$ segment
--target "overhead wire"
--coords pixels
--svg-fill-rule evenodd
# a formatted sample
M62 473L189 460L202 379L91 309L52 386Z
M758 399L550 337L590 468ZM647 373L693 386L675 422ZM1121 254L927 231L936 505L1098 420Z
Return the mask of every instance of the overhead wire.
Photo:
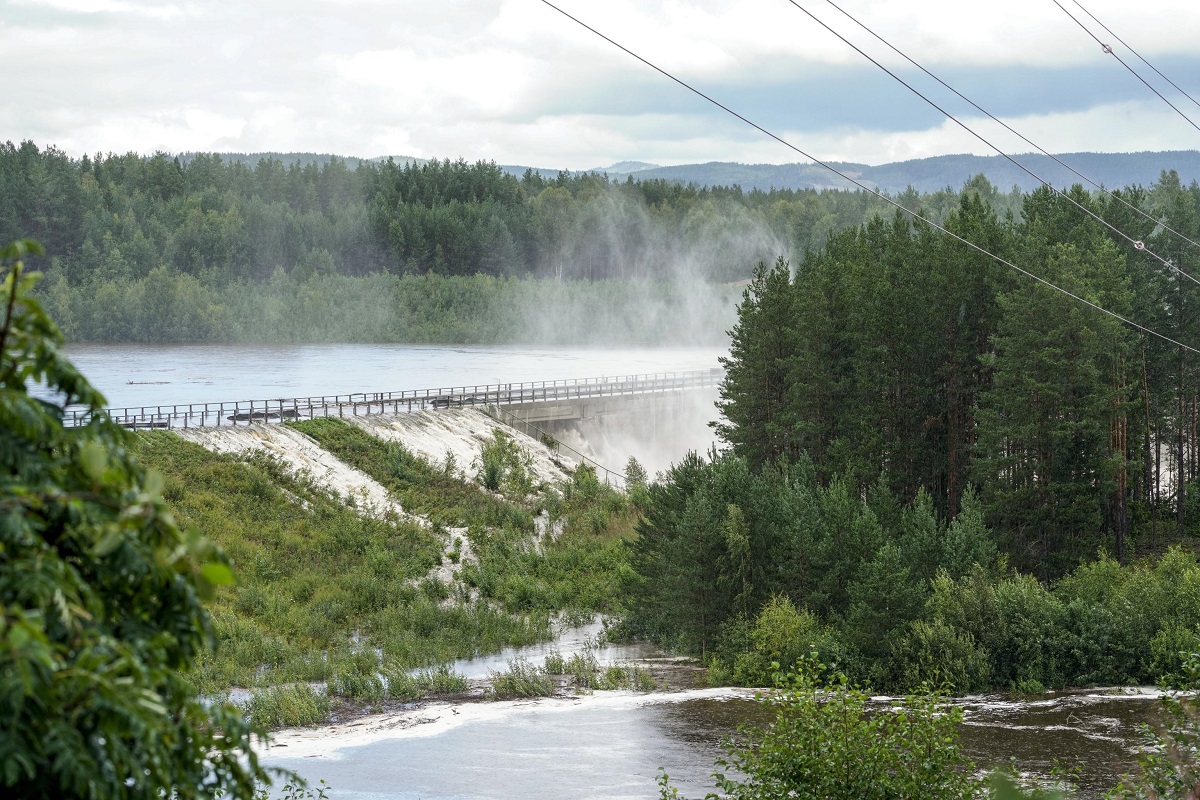
M1169 269L1199 285L1200 280L1179 268L1170 260L1156 253L1145 245L1143 241L1127 234L1081 203L1015 159L985 137L974 130L892 70L863 50L795 0L785 0L841 41L963 129L1030 176L1129 243L1136 249L1144 252L1157 260Z
M1094 15L1077 0L1072 0L1078 7L1109 34L1170 85L1194 104L1200 107L1200 101L1198 101L1163 73L1136 50Z
M1183 343L1106 308L1019 266L912 210L877 189L872 188L826 161L820 159L739 113L706 93L630 49L548 0L538 1L655 71L711 104L803 157L936 230L987 257L1071 299L1119 321L1128 326L1199 356L1200 349Z
M1012 134L1085 182L1149 221L1153 222L1171 234L1195 247L1200 248L1200 243L1167 225L1115 192L1109 190L1100 183L1077 170L1052 153L1043 148L1005 122L994 115L918 62L832 0L824 0L831 6L880 42L932 79Z
M1103 52L1113 56L1118 62L1194 128L1200 132L1200 126L1143 77L1119 56L1109 44L1103 41L1082 22L1057 0L1052 0L1064 13L1101 46Z

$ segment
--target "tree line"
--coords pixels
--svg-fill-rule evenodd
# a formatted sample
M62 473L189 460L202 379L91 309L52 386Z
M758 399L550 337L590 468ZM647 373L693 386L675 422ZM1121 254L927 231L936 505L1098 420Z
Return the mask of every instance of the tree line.
M61 306L55 311L70 339L108 341L245 340L257 326L251 310L229 319L241 296L251 308L271 303L270 285L284 279L328 291L328 279L419 276L557 279L583 282L720 283L747 279L758 261L820 247L833 232L859 224L887 207L870 193L833 191L743 191L737 187L704 188L659 180L617 182L597 174L513 175L492 163L442 160L424 163L354 162L331 157L322 163L290 164L268 157L253 163L216 154L95 155L74 159L57 149L28 142L0 144L0 240L32 235L43 243L50 257L36 265L48 274L39 291L57 291ZM957 190L924 195L909 192L897 199L942 218L955 208ZM999 207L1010 208L1019 200L977 179L972 186ZM174 322L162 318L155 304L160 294L183 296ZM347 303L375 288L341 283Z
M1144 543L1183 533L1197 497L1199 364L1195 355L1169 341L1144 333L997 262L979 251L899 214L836 234L792 269L784 261L758 271L741 304L722 394L720 434L754 468L808 453L824 475L847 474L864 483L882 473L896 495L909 501L924 490L944 517L955 518L967 491L975 488L1013 563L1053 578L1102 546L1123 559L1135 527ZM1200 186L1183 187L1171 173L1150 189L1124 192L1130 201L1154 212L1147 221L1113 199L1091 197L1076 186L1071 198L1171 262L1165 265L1047 189L1026 196L1020 217L1001 217L978 197L965 193L946 228L1078 296L1181 343L1200 344L1200 286L1183 274L1200 274L1200 249L1176 238L1162 226L1200 239Z
M946 228L1077 296L1070 298L901 213L841 232L794 264L761 265L744 294L733 329L717 429L728 451L679 464L654 487L639 539L631 618L634 629L717 659L728 674L766 676L771 661L786 663L812 648L878 685L913 686L937 669L963 689L1155 680L1178 669L1178 652L1195 648L1200 612L1188 593L1200 576L1194 556L1167 547L1190 544L1198 522L1198 358L1183 347L1140 331L1079 301L1092 302L1179 342L1200 344L1199 286L1180 273L1200 274L1200 252L1165 229L1200 239L1200 189L1166 173L1154 187L1122 191L1125 200L1150 212L1149 222L1115 200L1072 189L1071 198L1172 263L1164 264L1047 189L1026 195L1019 214L1000 214L977 194L965 191Z

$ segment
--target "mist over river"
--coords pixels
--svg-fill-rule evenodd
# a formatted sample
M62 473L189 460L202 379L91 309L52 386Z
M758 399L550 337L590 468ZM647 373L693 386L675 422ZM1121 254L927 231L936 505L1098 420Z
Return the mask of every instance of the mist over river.
M717 347L669 347L613 348L553 346L357 344L269 345L147 345L75 344L66 349L73 362L106 397L111 408L297 397L569 379L718 368L718 358L727 352Z

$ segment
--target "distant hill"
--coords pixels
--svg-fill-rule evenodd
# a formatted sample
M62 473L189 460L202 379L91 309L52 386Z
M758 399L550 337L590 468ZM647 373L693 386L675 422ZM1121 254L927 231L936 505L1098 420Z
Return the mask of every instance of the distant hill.
M1002 156L948 155L873 166L848 162L834 162L838 169L870 186L892 193L898 193L910 186L924 193L949 187L956 190L972 177L983 172L995 186L1006 191L1015 185L1028 192L1041 184ZM854 188L851 184L817 165L796 163L783 165L711 162L700 164L647 168L623 173L613 168L606 171L611 178L622 179L632 174L637 180L661 179L701 185L738 185L745 189ZM1200 181L1200 150L1124 153L1072 153L1057 155L1059 159L1082 174L1112 189L1134 184L1148 185L1156 182L1163 170L1176 170L1184 182ZM1013 157L1053 185L1062 187L1085 182L1046 156L1039 154L1026 154Z
M853 185L815 164L746 164L726 162L663 166L637 161L622 161L605 168L577 171L608 175L612 180L663 180L707 186L740 186L744 189L854 189ZM946 155L873 166L850 162L833 162L835 167L871 187L895 194L910 186L923 193L949 188L956 190L980 172L1004 192L1015 186L1026 192L1041 184L1002 156ZM1163 170L1176 170L1185 184L1200 180L1200 150L1127 153L1069 153L1056 156L1071 167L1110 188L1155 183ZM338 157L352 170L361 162L385 162L389 156L370 158L332 156L325 153L221 153L224 160L253 166L266 157L278 160L286 166L313 164L321 166ZM1026 154L1013 157L1032 171L1059 188L1085 182L1043 154ZM500 165L503 170L520 178L528 169L553 179L560 170L520 165ZM391 156L398 163L425 163L429 160L405 156ZM195 155L185 152L178 157L185 162Z

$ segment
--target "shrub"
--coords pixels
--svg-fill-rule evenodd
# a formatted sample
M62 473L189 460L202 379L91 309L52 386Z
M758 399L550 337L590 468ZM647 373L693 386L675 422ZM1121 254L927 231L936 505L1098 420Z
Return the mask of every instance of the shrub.
M781 669L788 671L800 660L814 655L821 663L837 664L845 659L845 649L834 630L821 624L808 609L797 609L788 598L774 595L760 611L748 633L749 649L734 656L732 680L743 685L754 686L770 686L774 674Z
M888 709L868 710L868 694L849 685L844 676L834 675L830 683L823 680L823 668L811 660L801 660L796 671L781 683L780 691L759 698L773 719L762 729L739 729L750 741L746 744L726 743L728 757L718 761L717 784L725 796L733 800L796 797L821 798L825 800L862 800L867 797L894 800L968 800L981 788L957 745L957 729L963 713L935 692L915 695ZM660 781L662 798L675 796L666 781Z
M910 689L925 685L943 686L949 691L960 694L991 688L990 660L987 654L979 649L969 633L959 631L939 620L931 622L917 620L910 623L904 634L893 646L893 662L898 685Z
M129 452L133 437L106 414L104 397L75 369L61 349L62 335L38 302L28 297L37 276L22 275L25 254L44 254L36 242L22 241L0 248L0 265L6 274L0 282L0 720L0 796L158 799L183 786L188 797L252 797L255 783L268 780L250 744L254 727L229 703L203 703L188 673L213 646L212 621L201 600L233 577L223 556L200 535L185 535L161 499L162 475L146 470ZM68 406L83 413L84 425L64 424ZM32 397L31 385L53 400Z
M480 454L473 463L476 480L489 491L500 491L522 500L534 491L534 475L531 455L510 435L499 428L494 428L491 439L482 443Z

